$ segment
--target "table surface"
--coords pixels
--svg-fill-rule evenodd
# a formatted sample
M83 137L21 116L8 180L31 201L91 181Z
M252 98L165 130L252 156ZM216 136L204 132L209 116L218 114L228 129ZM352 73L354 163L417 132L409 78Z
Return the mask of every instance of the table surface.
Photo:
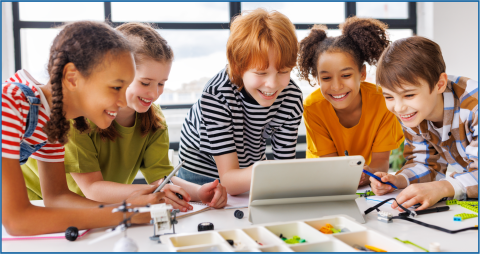
M450 234L415 224L411 222L397 219L390 223L381 222L376 219L378 212L374 211L365 216L365 226L389 237L397 237L402 240L408 240L418 245L428 249L431 242L439 242L441 252L478 252L478 231L471 230L454 234ZM93 229L84 236L73 242L62 239L2 240L2 252L36 252L41 251L50 252L59 251L63 252L72 251L78 252L95 251L113 251L113 245L124 235L121 234L91 245L88 242L105 234L106 228L101 229ZM243 208L245 215L243 219L236 219L233 214L236 209L216 209L179 219L179 223L175 227L177 233L197 233L197 225L202 222L212 222L217 230L223 230L248 227L252 225L248 220L248 208ZM478 217L459 222L453 222L453 215L460 213L474 213L457 205L452 205L449 211L417 216L416 220L453 230L478 225ZM127 230L127 235L137 243L139 251L158 252L170 251L165 244L160 244L149 239L153 232L153 225L133 226ZM357 203L361 212L379 203L359 197ZM391 209L390 204L385 204L379 209L398 215L398 211ZM408 244L415 252L421 250ZM441 202L435 206L443 206L446 202Z

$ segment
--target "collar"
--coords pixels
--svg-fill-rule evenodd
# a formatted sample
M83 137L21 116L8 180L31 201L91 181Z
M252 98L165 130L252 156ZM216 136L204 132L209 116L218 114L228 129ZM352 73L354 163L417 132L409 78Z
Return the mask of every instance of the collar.
M442 142L443 142L449 139L451 134L451 129L453 121L454 115L454 109L455 103L453 89L454 81L448 80L446 89L443 93L444 112L443 121L443 133L439 133L439 137L440 137ZM432 138L429 134L429 125L433 125L431 121L424 120L419 124L418 129L420 133L426 140L430 140ZM434 131L433 127L430 127L431 130Z

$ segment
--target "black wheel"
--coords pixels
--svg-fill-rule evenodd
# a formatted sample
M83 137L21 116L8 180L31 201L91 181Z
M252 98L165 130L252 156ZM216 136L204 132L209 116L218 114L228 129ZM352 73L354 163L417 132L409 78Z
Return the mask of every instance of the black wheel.
M65 232L65 238L70 241L75 241L78 237L78 232L79 232L77 228L75 227L69 227Z

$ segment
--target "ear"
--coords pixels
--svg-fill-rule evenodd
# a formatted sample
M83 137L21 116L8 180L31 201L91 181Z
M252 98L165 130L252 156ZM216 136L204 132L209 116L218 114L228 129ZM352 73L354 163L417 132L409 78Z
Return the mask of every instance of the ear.
M446 73L442 73L440 76L439 80L435 86L435 88L434 90L439 94L444 92L447 86L448 82L448 75Z
M69 90L75 90L77 87L78 80L80 76L80 74L78 70L74 64L70 62L65 65L63 71L62 86Z
M360 71L361 76L361 80L362 82L366 80L367 73L366 70L366 65L363 65Z

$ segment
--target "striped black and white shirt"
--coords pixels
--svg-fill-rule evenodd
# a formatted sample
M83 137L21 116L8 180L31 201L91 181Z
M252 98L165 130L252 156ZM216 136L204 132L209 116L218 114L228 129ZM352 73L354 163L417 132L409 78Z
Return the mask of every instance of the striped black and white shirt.
M214 178L219 178L214 156L237 152L240 168L245 168L258 161L266 160L266 139L270 137L274 155L274 159L295 159L298 127L301 122L303 110L303 99L301 89L291 80L288 85L278 96L272 106L264 107L258 104L244 89L238 90L238 86L232 83L229 79L226 67L210 80L204 89L200 99L193 105L188 114L182 127L179 152L179 160L185 160L183 168L195 173Z

